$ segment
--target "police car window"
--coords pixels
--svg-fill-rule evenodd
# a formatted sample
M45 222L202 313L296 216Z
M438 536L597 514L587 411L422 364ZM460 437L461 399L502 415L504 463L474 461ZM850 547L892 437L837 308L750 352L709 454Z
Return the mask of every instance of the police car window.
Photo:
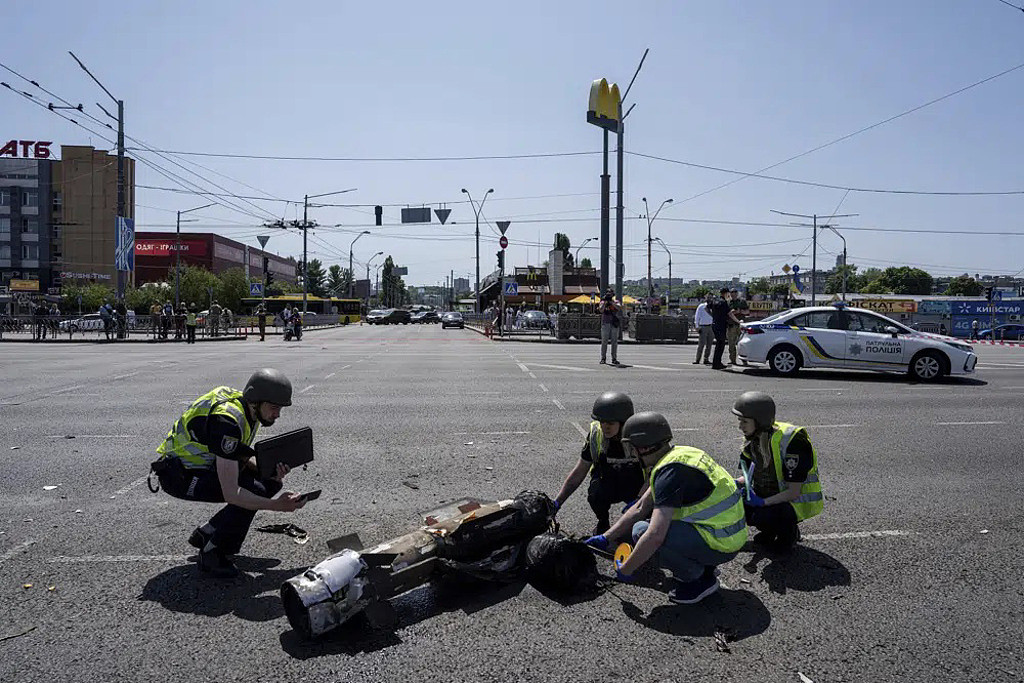
M856 314L857 324L858 325L855 329L867 332L880 333L887 333L885 328L894 326L892 322L883 319L869 314Z
M799 315L791 319L788 324L800 327L819 329L830 329L829 320L833 313L828 311L818 311L816 312L811 312Z

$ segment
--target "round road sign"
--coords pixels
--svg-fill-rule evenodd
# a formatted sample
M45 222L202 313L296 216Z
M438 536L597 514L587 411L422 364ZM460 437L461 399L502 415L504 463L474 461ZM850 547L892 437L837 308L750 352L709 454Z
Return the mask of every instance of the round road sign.
M503 249L507 248L508 244L508 239L503 234L500 238L499 243L502 249Z

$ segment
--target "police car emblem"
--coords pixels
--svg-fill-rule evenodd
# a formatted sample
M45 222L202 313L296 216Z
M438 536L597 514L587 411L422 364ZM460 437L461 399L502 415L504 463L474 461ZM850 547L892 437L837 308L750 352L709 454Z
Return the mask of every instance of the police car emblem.
M221 446L224 453L229 454L233 453L236 448L238 444L238 439L233 437L226 436L223 437Z

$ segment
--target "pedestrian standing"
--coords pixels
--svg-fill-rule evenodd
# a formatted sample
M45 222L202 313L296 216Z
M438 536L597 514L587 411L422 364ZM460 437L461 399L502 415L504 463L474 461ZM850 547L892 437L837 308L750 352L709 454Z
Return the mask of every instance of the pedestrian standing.
M150 321L154 338L158 337L160 324L160 319L162 312L162 307L158 302L154 302L151 306L150 311Z
M185 337L186 333L185 327L188 310L184 302L179 305L178 311L175 317L175 339L180 340Z
M213 300L209 310L209 325L211 332L211 336L215 337L218 336L218 329L219 331L221 313L222 309L217 300Z
M979 332L980 324L978 320L974 319L971 324L971 328L970 337L971 340L978 340L979 336Z
M607 345L611 342L612 365L620 365L617 357L617 349L621 319L621 305L615 300L613 290L609 287L598 307L598 311L601 315L601 353L600 364L605 364L607 360Z
M165 302L165 303L161 312L161 339L168 339L171 325L173 321L174 313L173 307L169 300Z
M197 320L196 309L195 304L192 304L189 309L185 319L186 331L186 344L195 344Z
M714 300L711 306L712 328L715 340L715 346L711 369L721 370L727 368L722 362L722 358L727 342L727 329L730 320L735 318L730 308L727 298L729 290L723 287L720 291L720 296Z
M713 320L709 308L713 300L712 294L708 294L703 302L699 304L695 312L694 321L698 334L698 345L695 359L693 364L700 364L703 356L703 364L707 365L711 364L710 358L714 339L712 328Z
M260 335L260 342L265 341L266 315L265 307L261 303L256 310L257 322Z
M730 291L729 305L733 315L727 326L727 338L730 361L730 365L736 365L737 361L737 345L741 335L741 323L749 313L748 305L745 299L741 298L737 289L733 287Z

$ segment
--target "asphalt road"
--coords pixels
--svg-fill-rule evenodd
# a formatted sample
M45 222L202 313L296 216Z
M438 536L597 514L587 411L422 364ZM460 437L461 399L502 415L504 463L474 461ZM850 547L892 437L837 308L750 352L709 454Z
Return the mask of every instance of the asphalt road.
M7 345L0 348L0 675L10 681L273 680L450 681L691 680L836 681L1020 681L1024 675L1019 653L1024 634L1024 566L1017 546L1023 530L1020 454L1024 348L981 347L976 376L922 386L899 376L817 371L784 380L754 369L719 372L691 364L695 346L620 346L623 368L598 365L598 346L490 342L471 330L403 326L346 328L309 333L299 345L280 341L185 345ZM451 585L426 587L395 600L402 624L392 635L348 628L319 643L305 644L290 629L276 593L281 582L328 555L324 540L353 531L373 543L413 529L422 511L461 497L507 498L528 487L555 493L577 456L593 399L609 388L627 391L639 408L665 412L680 443L701 447L735 472L740 436L729 408L739 392L757 388L774 394L783 420L806 425L818 450L826 500L825 514L804 525L805 542L789 557L745 552L723 568L723 590L695 607L673 606L652 571L639 585L618 585L593 598L562 605L527 586L470 590ZM247 577L226 583L199 576L185 538L216 509L149 493L143 480L155 447L190 400L220 383L241 387L253 368L279 367L293 379L296 402L266 434L310 424L315 431L317 462L285 480L290 490L324 489L324 497L293 515L261 512L256 523L293 521L312 533L305 546L280 535L251 533L239 562ZM581 490L558 515L566 530L588 533L593 521Z

